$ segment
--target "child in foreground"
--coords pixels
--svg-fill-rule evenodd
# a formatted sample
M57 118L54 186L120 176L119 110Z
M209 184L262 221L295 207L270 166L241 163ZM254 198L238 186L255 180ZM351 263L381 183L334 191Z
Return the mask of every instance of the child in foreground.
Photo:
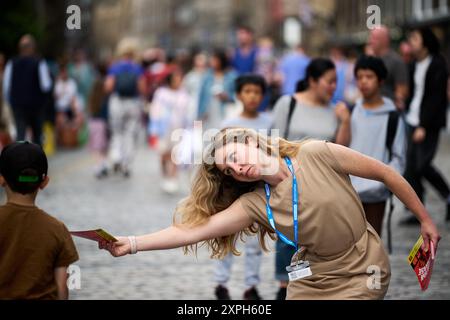
M0 299L44 299L49 300L68 299L67 276L67 267L78 260L78 254L73 241L69 232L64 224L46 213L35 205L35 200L40 189L44 189L48 185L49 179L47 175L48 165L46 155L40 146L27 142L16 142L5 147L0 156L0 184L6 190L7 203L0 207Z

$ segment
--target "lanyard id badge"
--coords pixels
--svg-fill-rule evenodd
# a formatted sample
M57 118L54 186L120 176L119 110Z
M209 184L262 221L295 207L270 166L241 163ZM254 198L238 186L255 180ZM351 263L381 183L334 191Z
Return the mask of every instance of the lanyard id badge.
M287 157L284 159L293 177L292 188L292 201L293 215L294 237L294 241L290 240L282 233L276 229L274 217L269 203L270 199L270 188L268 184L265 184L266 200L266 209L269 222L271 226L275 231L281 241L295 248L296 252L291 261L291 265L286 267L289 276L289 280L292 281L298 280L312 275L308 260L307 262L299 259L300 254L304 251L304 247L298 248L298 192L297 181L291 160Z
M312 272L308 261L300 261L294 266L290 266L286 267L287 272L288 270L289 281L294 281L302 279L312 275Z
M299 280L312 275L312 273L309 262L310 261L300 260L300 254L304 252L304 248L302 247L293 255L291 265L286 267L286 271L288 272L289 280L290 281L294 281Z

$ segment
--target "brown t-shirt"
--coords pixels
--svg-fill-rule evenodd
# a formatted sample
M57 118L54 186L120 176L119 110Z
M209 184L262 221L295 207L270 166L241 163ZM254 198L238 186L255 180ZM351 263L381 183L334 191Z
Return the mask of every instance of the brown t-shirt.
M57 299L57 289L54 274L54 268L68 266L79 259L72 237L64 224L46 213L35 206L26 206L9 203L0 207L0 299Z
M367 222L361 202L351 183L349 176L345 174L329 147L329 143L325 141L308 140L300 143L299 151L296 157L298 168L295 173L297 178L299 199L298 214L298 243L306 249L303 258L311 263L312 276L299 280L289 282L287 299L382 299L387 291L390 279L390 268L388 256L378 235ZM288 177L271 190L270 205L272 209L276 227L290 239L294 239L292 204L292 177ZM268 229L272 230L267 218L265 193L263 188L258 188L254 191L243 195L238 200L251 218ZM366 284L370 283L373 266L379 271L379 288L373 290Z

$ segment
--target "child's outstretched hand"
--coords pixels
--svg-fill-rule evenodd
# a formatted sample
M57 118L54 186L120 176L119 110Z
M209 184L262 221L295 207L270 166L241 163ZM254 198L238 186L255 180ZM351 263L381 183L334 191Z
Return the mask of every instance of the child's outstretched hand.
M103 249L108 250L111 254L112 256L117 257L123 256L129 254L131 250L131 246L128 238L126 237L116 237L118 241L117 242L113 242L103 241L99 242L99 249Z
M336 104L335 109L335 114L338 119L342 122L345 122L350 120L351 114L349 110L344 102L340 102Z

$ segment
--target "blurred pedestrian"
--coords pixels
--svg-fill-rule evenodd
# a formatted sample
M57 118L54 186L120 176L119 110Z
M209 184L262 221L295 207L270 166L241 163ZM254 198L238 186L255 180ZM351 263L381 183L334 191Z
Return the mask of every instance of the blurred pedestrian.
M183 87L184 89L190 97L190 105L188 111L189 117L191 120L191 122L196 119L197 115L198 108L201 88L208 68L208 56L204 53L197 53L193 59L193 66L191 70L186 74L183 80Z
M56 120L56 109L54 92L55 84L56 80L58 76L58 61L50 58L46 60L49 68L51 81L52 83L51 90L45 94L44 113L45 114L44 119L43 131L44 141L43 148L47 156L53 155L56 151L57 147L55 130Z
M160 156L162 176L161 187L164 191L171 194L177 192L179 187L178 174L178 164L175 162L173 150L177 143L173 134L177 130L187 128L189 124L189 120L188 110L190 103L190 97L182 86L183 77L182 72L179 70L173 72L167 76L165 85L156 90L151 106L150 115L151 119L150 134L157 137L157 146Z
M254 129L255 130L270 130L272 123L272 119L268 114L258 112L258 108L264 96L267 86L263 77L255 74L246 74L236 78L236 95L243 105L243 111L239 116L225 120L222 124L222 128L237 127ZM247 236L245 239L245 251L246 255L245 268L245 285L246 289L243 295L243 300L262 300L256 287L260 282L260 268L262 255L262 251L257 236ZM215 294L218 300L231 300L227 286L227 283L230 277L233 260L233 255L230 253L223 258L217 261L215 266L214 277L216 283Z
M382 59L388 71L388 76L384 83L382 90L382 95L393 100L397 108L401 111L405 109L405 101L408 95L408 70L406 65L401 58L395 51L391 49L391 42L389 30L387 27L382 25L371 30L368 42L369 42L370 47L373 51L373 55Z
M95 79L95 76L93 68L87 59L85 50L81 49L77 49L74 53L73 63L68 63L68 68L69 76L76 81L78 95L81 100L81 104L84 106L86 105Z
M357 62L354 70L359 90L362 94L362 99L358 100L352 112L351 121L351 137L350 148L380 161L390 166L400 174L403 174L406 160L406 145L405 124L400 117L392 100L381 95L381 89L383 82L387 77L387 70L382 60L375 57L363 56ZM368 221L381 237L386 204L387 200L390 196L390 192L382 182L351 176L352 184L360 198Z
M278 67L278 71L277 76L282 85L281 91L282 95L293 95L296 91L296 85L298 81L305 78L306 69L311 60L305 53L302 47L298 46L296 49L282 57Z
M36 55L36 43L34 37L28 34L21 37L19 44L19 55L7 63L4 74L3 87L4 96L10 105L12 109L17 130L17 140L21 141L25 139L28 128L31 128L32 138L33 142L42 145L42 130L44 119L45 93L51 90L52 83L47 65L45 61Z
M258 47L256 59L256 68L255 73L263 76L267 84L267 88L266 93L262 102L258 109L260 111L272 110L275 103L280 95L280 87L276 80L276 72L277 60L275 55L275 51L274 44L272 39L268 37L261 37L258 42Z
M157 89L165 83L167 76L175 70L179 68L177 64L176 57L171 54L166 54L166 50L159 48L153 48L145 51L144 76L146 89L145 96L147 101L151 102L154 94Z
M335 66L331 60L322 58L316 58L311 61L306 70L306 74L303 80L298 81L296 92L293 96L287 95L280 98L274 109L274 129L278 129L282 137L291 141L301 140L307 138L322 139L335 142L344 145L348 145L349 139L350 114L345 104L341 103L333 109L331 101L335 91L337 78ZM284 300L286 295L289 278L285 266L289 264L295 249L278 239L276 243L276 279L281 283L275 299Z
M448 105L447 84L449 74L447 64L444 58L440 53L440 44L434 33L427 27L412 30L409 36L409 41L415 60L410 69L410 79L411 95L408 101L406 117L408 140L407 162L405 177L412 186L421 200L425 201L425 189L421 180L425 179L437 190L439 194L446 202L447 211L446 216L446 221L450 221L450 190L448 184L442 175L432 163L438 147L439 138L441 129L446 127L447 109ZM414 219L408 218L403 223L419 223Z
M375 53L373 48L370 43L368 43L364 46L364 50L363 50L365 55L370 56L375 56Z
M210 68L205 75L200 92L197 118L203 122L203 130L214 129L219 130L221 124L227 113L226 107L229 107L229 104L234 102L234 85L237 74L230 66L229 60L224 50L220 49L215 49L210 58Z
M134 61L137 53L138 47L137 41L132 38L124 38L118 43L117 51L118 61L111 65L105 81L105 92L110 95L109 104L109 123L111 130L111 138L109 156L112 163L114 172L121 172L125 178L130 176L130 167L135 151L135 146L141 119L142 106L143 102L141 98L145 95L145 81L142 67Z
M336 69L336 74L337 78L336 85L336 89L332 98L331 102L334 104L345 101L345 91L347 83L346 82L346 72L348 69L348 65L342 48L338 46L335 46L330 49L329 57L334 64Z
M65 147L74 147L78 145L78 137L79 131L84 121L84 118L80 98L75 80L69 77L68 69L66 62L59 63L59 73L55 84L54 93L56 112L56 136L59 144Z
M358 57L358 52L352 48L347 51L347 67L345 73L345 81L346 83L344 91L344 100L347 105L350 109L353 108L356 102L361 96L360 92L359 92L354 74L354 68L356 64Z
M0 122L3 118L4 99L3 92L3 79L6 62L6 58L4 54L1 51L0 53ZM2 122L1 124L2 128L4 125Z
M9 105L5 100L3 94L3 81L4 71L6 63L6 58L4 54L0 51L0 150L6 145L12 142L13 137L15 134L15 129Z
M146 90L145 94L146 102L151 102L155 89L156 91L157 85L154 80L154 75L153 70L156 64L159 64L158 59L158 50L155 48L148 48L143 51L141 59L141 65L143 69L144 75L145 80Z
M276 60L274 44L272 39L268 37L261 37L258 42L258 46L256 58L256 64L255 73L263 76L268 86L274 82L275 78L276 64Z
M296 92L293 96L285 95L279 99L274 109L274 128L280 130L280 135L291 141L307 138L324 139L344 145L348 145L349 139L347 129L350 124L350 114L344 103L340 103L334 107L331 101L335 91L337 78L335 65L331 60L324 58L316 58L311 61L306 70L305 78L297 82Z
M78 260L78 255L71 235L65 225L36 206L35 201L39 191L45 188L49 183L47 158L42 148L38 145L27 142L16 142L5 147L2 151L0 157L0 184L6 191L7 204L0 206L0 246L2 254L0 261L0 299L21 300L27 299L38 300L65 300L69 298L68 283L68 267Z
M402 59L407 66L411 63L412 63L414 59L411 46L408 41L402 41L400 44L399 49Z
M247 73L251 73L255 72L256 68L256 61L258 49L254 41L254 31L248 26L240 25L236 32L237 44L239 45L234 49L233 57L231 63L234 69L239 75Z
M108 110L108 105L109 97L104 88L104 84L107 72L107 65L104 63L100 63L97 68L97 76L92 88L88 101L88 110L89 120L88 124L89 130L89 150L93 153L95 160L95 176L100 179L108 176L107 156L109 141Z

